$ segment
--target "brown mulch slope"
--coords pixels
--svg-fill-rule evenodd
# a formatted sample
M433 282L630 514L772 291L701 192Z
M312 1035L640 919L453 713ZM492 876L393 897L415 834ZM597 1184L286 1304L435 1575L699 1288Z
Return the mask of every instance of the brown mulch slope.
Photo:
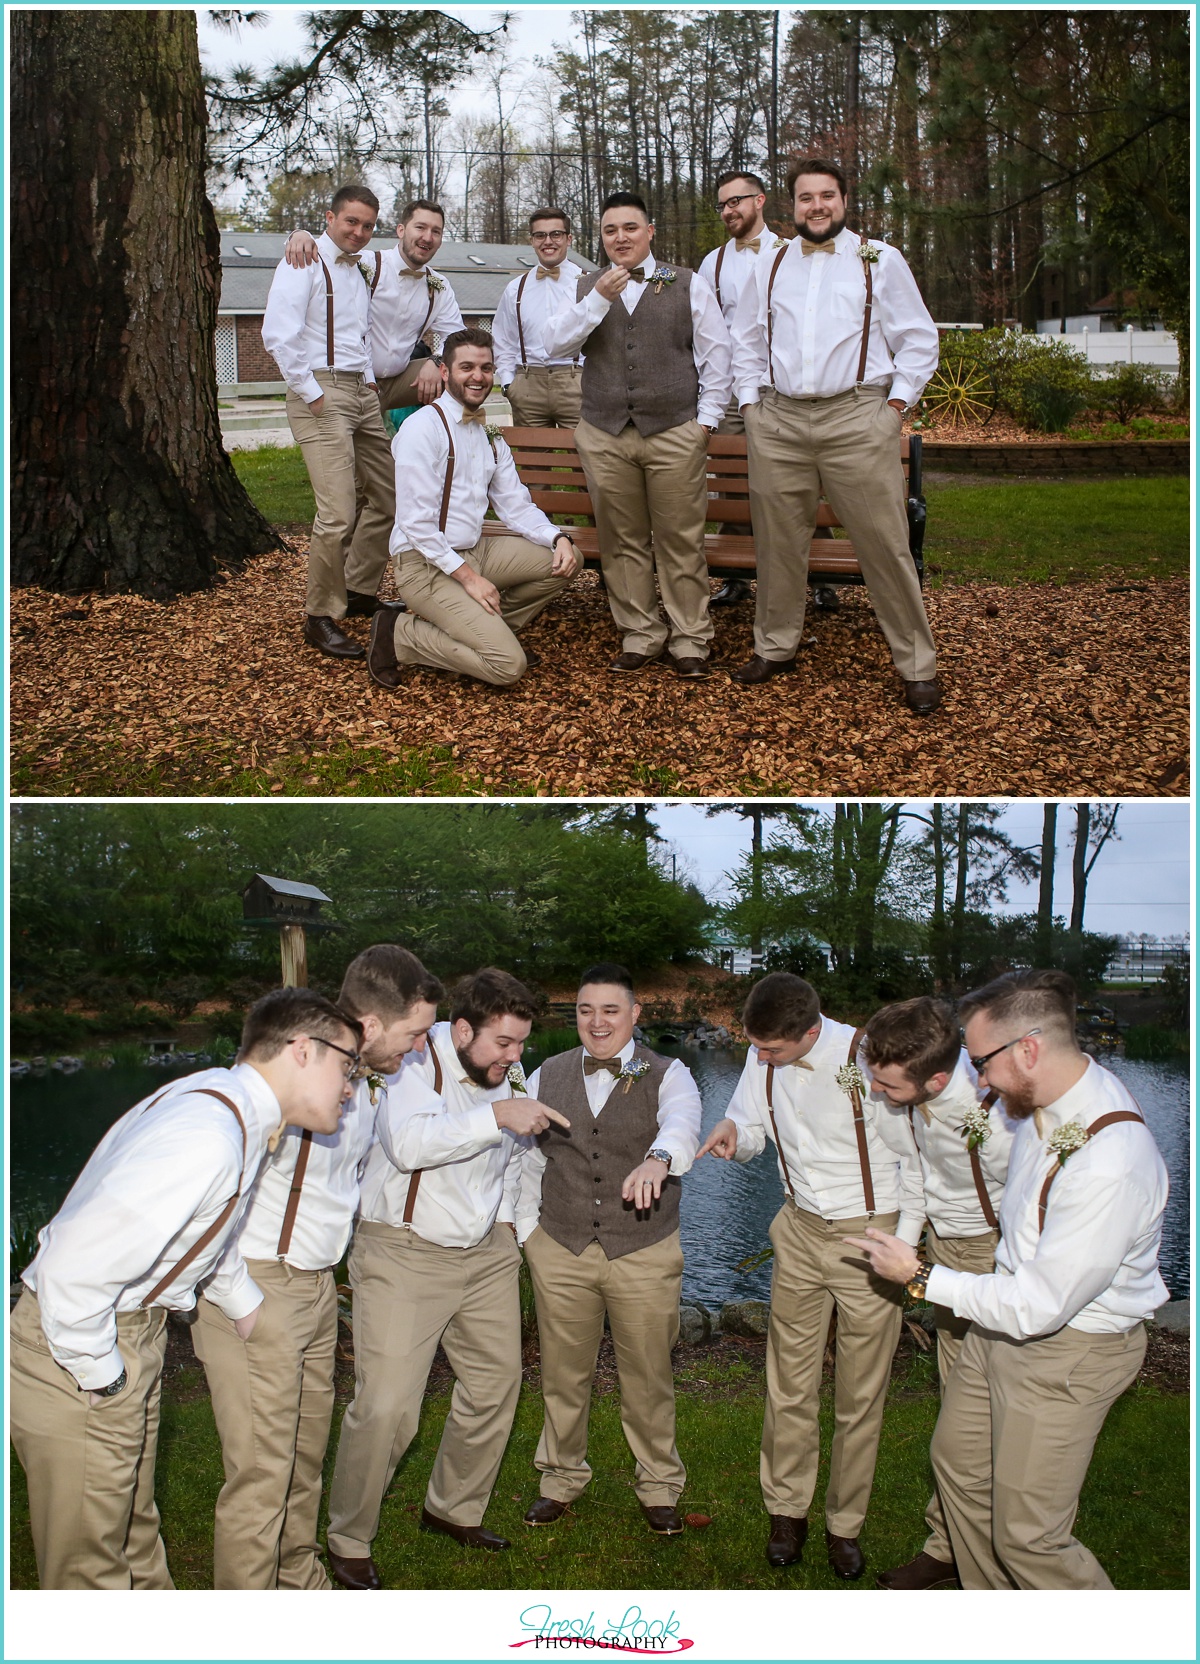
M318 757L344 744L395 758L414 748L447 747L455 766L485 793L519 790L568 795L1188 795L1188 580L1063 586L959 586L929 592L928 603L947 698L932 719L910 715L864 590L843 589L839 614L809 614L815 644L802 655L799 673L744 689L719 672L704 684L684 684L659 665L634 678L612 676L605 668L619 646L602 593L588 574L529 628L526 639L544 658L514 689L501 690L427 671L410 672L396 696L370 684L363 666L324 659L301 641L305 538L295 536L289 549L262 557L215 589L162 604L128 596L74 599L27 588L12 592L11 719L13 755L33 768L33 791L103 791L103 758L133 757L159 766L164 791L220 793L222 779L257 768L270 780L286 759ZM715 610L717 662L741 664L751 652L752 604ZM366 620L348 626L366 642ZM328 790L314 775L306 789Z

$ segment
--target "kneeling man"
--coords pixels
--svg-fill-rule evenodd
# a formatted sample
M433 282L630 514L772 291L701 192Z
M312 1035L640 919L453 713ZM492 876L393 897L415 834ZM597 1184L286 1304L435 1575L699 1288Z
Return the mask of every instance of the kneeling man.
M367 660L372 679L391 690L398 686L405 665L444 669L504 687L518 681L529 661L516 636L581 569L572 538L537 509L518 475L506 442L487 423L484 406L494 382L493 347L486 332L469 327L449 335L443 347L443 395L405 421L393 440L397 509L390 546L399 590L408 612L382 611L373 620ZM510 534L484 537L482 528L489 501Z

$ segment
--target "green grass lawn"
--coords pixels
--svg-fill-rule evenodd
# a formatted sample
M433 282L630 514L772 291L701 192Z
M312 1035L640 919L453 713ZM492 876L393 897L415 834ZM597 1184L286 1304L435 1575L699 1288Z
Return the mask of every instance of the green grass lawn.
M533 1459L542 1419L539 1395L525 1388L486 1523L513 1541L507 1554L465 1553L449 1540L418 1529L425 1486L449 1401L445 1390L427 1397L421 1426L388 1494L374 1553L386 1584L392 1587L519 1589L733 1589L842 1587L828 1569L817 1529L801 1565L778 1574L765 1563L766 1520L758 1488L758 1455L762 1418L762 1374L744 1362L705 1362L702 1355L679 1370L678 1443L689 1473L683 1509L711 1516L711 1525L668 1540L647 1533L632 1488L632 1462L620 1431L618 1392L599 1393L593 1401L589 1456L595 1474L588 1491L558 1526L530 1531L520 1517L539 1491ZM1099 1557L1117 1588L1184 1588L1188 1582L1188 1398L1141 1385L1123 1395L1108 1416L1082 1497L1076 1533ZM178 1587L203 1588L210 1583L213 1509L223 1474L209 1399L197 1391L199 1370L185 1373L165 1402L158 1468L158 1496L171 1569ZM923 1510L932 1484L927 1451L937 1412L932 1361L924 1356L892 1380L871 1509L862 1538L869 1573L909 1559L923 1542ZM14 1460L11 1517L11 1578L14 1588L36 1585L23 1474ZM828 1391L821 1396L823 1461L812 1514L819 1520L827 1474L833 1405ZM331 1441L325 1480L331 1477L334 1445Z

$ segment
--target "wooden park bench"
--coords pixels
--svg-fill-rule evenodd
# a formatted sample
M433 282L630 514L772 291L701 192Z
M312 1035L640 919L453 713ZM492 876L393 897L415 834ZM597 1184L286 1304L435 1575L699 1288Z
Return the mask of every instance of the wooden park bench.
M588 567L599 568L599 545L593 506L575 444L574 430L509 427L501 430L512 451L517 470L536 503L554 523L567 525ZM747 452L745 436L711 434L708 443L709 521L723 528L705 536L706 559L711 576L727 579L754 577L756 562L747 480ZM822 499L809 557L810 580L822 584L862 584L863 578L851 540L833 535L840 524L829 505ZM905 479L910 553L922 585L924 575L923 548L926 511L921 478L921 437L904 435L899 439ZM497 521L484 523L484 533L503 531ZM745 526L744 533L724 528Z

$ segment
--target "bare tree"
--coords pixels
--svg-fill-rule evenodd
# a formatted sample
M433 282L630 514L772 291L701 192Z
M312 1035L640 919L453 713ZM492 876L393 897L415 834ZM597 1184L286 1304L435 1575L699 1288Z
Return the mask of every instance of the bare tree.
M1082 937L1088 880L1102 850L1110 840L1120 840L1116 828L1120 805L1108 803L1081 803L1076 806L1076 825L1072 867L1073 888L1070 933L1077 938Z

